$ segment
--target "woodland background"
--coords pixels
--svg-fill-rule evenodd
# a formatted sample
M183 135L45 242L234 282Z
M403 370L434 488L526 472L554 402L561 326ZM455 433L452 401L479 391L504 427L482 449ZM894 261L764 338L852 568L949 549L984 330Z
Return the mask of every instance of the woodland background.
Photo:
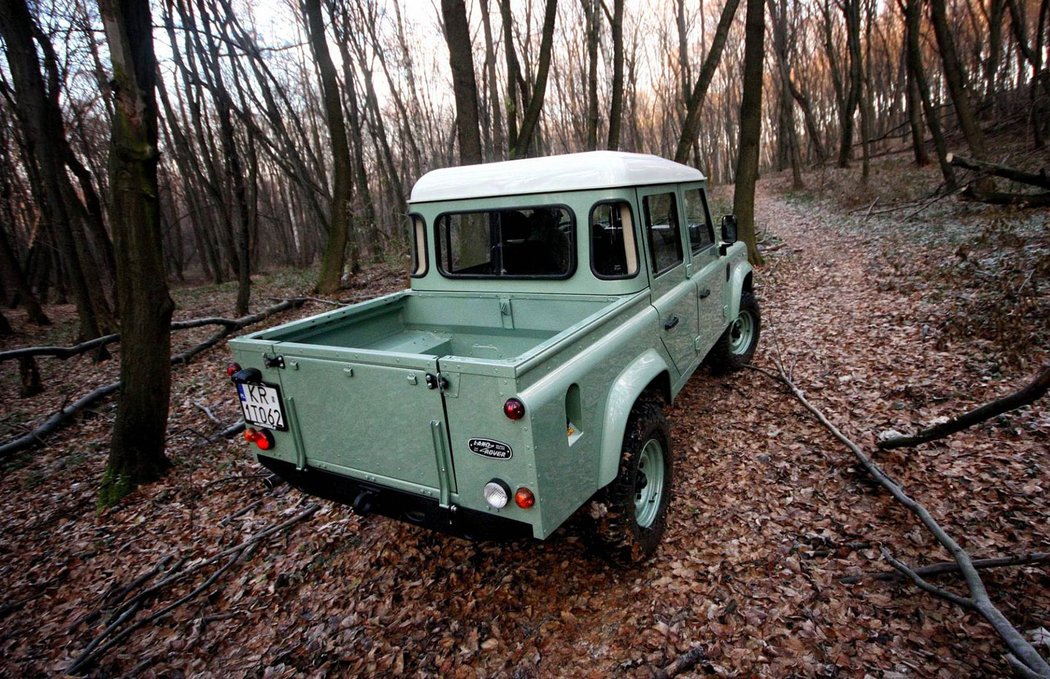
M757 368L791 377L868 451L883 429L915 430L1015 390L1050 360L1047 137L1050 132L1050 0L848 0L636 3L623 0L489 0L436 2L165 0L149 6L118 2L0 0L0 366L1 555L0 647L10 675L204 672L273 676L417 672L477 676L709 674L951 676L1003 674L1002 643L980 615L923 595L887 570L883 549L917 566L950 559L776 383L753 371L723 383L698 375L671 412L683 477L666 543L655 561L637 573L621 573L585 554L571 526L547 544L476 545L362 517L284 489L268 492L243 445L228 440L240 421L225 379L225 336L256 323L285 320L404 287L409 256L404 202L415 179L435 167L600 148L648 152L695 164L716 183L716 211L741 215L769 325ZM985 575L995 603L1045 658L1048 649L1047 414L1039 403L913 451L877 455L976 557L1006 557L1019 566ZM153 418L147 433L124 410L137 404ZM136 260L148 260L153 274L120 275Z

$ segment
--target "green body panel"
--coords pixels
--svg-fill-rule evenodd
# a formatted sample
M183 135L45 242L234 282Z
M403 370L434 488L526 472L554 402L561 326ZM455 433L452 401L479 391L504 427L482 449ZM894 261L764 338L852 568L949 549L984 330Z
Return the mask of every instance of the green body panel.
M238 364L261 370L264 382L281 387L289 429L274 432L275 447L266 454L305 469L316 468L429 498L448 508L461 507L492 513L529 524L536 538L545 538L616 475L627 418L640 394L658 384L663 398L673 399L738 311L742 284L750 271L742 244L733 245L721 257L714 246L693 256L685 243L683 263L654 279L641 223L641 198L648 192L676 192L681 210L682 187L702 186L702 182L644 187L628 187L412 204L411 213L426 225L428 268L413 280L411 289L241 337L229 342ZM436 267L435 220L446 211L564 205L576 215L576 266L572 276L562 280L486 280L445 278ZM639 271L631 278L605 281L591 272L588 221L592 205L611 200L630 204ZM511 488L529 487L537 498L534 508L521 509L512 502L498 511L489 507L481 494L484 484L499 478ZM470 439L497 441L513 452L508 459L495 459L471 452ZM525 418L515 421L504 416L503 403L513 396L525 403ZM444 377L445 389L427 388L427 374ZM265 367L266 357L283 357L284 367Z

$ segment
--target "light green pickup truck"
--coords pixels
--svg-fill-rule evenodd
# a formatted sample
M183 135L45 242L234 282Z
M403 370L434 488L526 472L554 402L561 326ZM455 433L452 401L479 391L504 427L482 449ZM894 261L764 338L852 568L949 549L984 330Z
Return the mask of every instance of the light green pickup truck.
M663 532L674 479L670 432L663 411L705 359L715 371L734 370L750 360L759 339L760 319L744 245L736 242L735 220L726 216L716 237L701 171L659 157L617 152L593 152L436 170L423 176L413 188L409 211L415 245L411 289L231 340L235 361L229 368L259 462L303 491L352 504L358 512L373 512L471 538L548 537L578 510L596 547L616 562L638 562L653 553Z

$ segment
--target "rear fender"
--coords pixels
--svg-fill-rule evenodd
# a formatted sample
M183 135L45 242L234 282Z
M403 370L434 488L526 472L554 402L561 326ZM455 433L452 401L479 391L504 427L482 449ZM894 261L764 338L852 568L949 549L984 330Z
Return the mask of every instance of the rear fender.
M670 371L666 362L656 350L650 348L638 357L620 373L610 389L604 419L598 483L599 488L606 486L614 480L618 471L622 446L628 418L638 397L661 375L669 375ZM670 393L661 394L669 400Z

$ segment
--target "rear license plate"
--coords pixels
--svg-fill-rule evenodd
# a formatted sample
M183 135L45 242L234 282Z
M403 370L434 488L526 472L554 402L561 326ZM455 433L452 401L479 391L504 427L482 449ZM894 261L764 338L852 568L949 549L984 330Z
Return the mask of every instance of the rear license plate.
M259 383L237 383L237 387L243 414L246 423L287 432L287 426L279 387L274 385Z

